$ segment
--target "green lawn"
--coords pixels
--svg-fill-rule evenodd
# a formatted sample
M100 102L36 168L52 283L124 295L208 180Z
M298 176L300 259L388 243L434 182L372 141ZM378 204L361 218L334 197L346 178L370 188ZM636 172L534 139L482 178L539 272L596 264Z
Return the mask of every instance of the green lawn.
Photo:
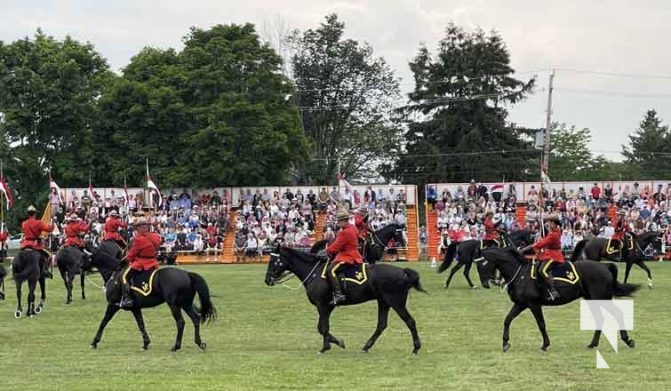
M203 338L208 344L208 351L202 352L193 343L193 329L188 318L182 352L170 353L176 330L166 305L145 311L145 319L152 344L147 352L141 350L141 338L131 315L121 311L110 323L97 350L88 348L106 307L101 291L88 284L88 300L77 299L70 307L64 304L65 293L60 277L49 282L46 311L34 319L14 320L15 299L13 281L7 280L8 301L0 302L0 343L1 386L3 390L88 390L111 389L127 390L256 389L379 389L608 390L617 387L628 391L669 389L671 320L671 265L651 263L656 284L653 290L644 289L635 297L635 330L631 333L638 345L631 351L621 342L617 355L603 337L600 350L612 369L595 370L595 352L585 348L593 333L579 330L579 303L545 310L552 346L548 353L539 353L541 339L532 316L527 311L516 320L511 329L511 350L505 354L500 351L502 322L510 306L510 300L498 290L468 290L460 272L448 293L441 288L447 275L439 275L426 264L410 264L420 271L428 295L412 291L408 307L416 320L423 345L419 355L411 355L412 343L407 329L394 312L390 314L389 327L367 355L360 350L376 325L376 304L372 303L337 309L331 319L331 331L347 343L346 351L336 347L322 356L316 353L321 346L321 338L316 329L316 311L307 301L304 291L264 286L265 265L196 266L188 268L202 274L208 282L219 314L217 322L202 329ZM635 282L645 282L644 274L637 268L632 275ZM100 284L100 276L89 277Z

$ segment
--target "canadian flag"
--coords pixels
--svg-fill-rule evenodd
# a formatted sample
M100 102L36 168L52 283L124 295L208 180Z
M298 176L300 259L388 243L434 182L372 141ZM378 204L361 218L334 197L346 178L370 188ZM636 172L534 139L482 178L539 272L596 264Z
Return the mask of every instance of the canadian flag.
M346 180L344 175L343 174L339 174L338 177L339 182L339 186L342 187L346 188L349 192L352 192L353 189L349 182Z
M491 191L493 193L502 193L503 191L503 185L501 184L494 184L493 186L492 184Z
M149 175L147 175L147 187L153 191L155 191L157 194L159 198L159 202L158 205L161 206L162 204L162 197L160 191Z

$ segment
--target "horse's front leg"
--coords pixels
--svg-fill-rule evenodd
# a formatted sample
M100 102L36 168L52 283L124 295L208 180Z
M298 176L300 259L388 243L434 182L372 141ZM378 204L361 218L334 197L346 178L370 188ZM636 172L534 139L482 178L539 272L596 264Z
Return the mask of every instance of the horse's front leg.
M334 307L323 304L325 305L318 305L317 307L319 316L318 325L318 331L323 337L323 346L319 353L323 353L331 349L331 344L332 342L343 348L345 347L344 342L340 340L331 334L330 333L330 315L334 308Z
M547 333L546 328L544 317L542 310L542 307L538 305L538 306L535 305L530 307L530 311L531 310L537 323L537 325L542 335L543 340L543 344L540 350L543 351L547 351L548 347L550 346L550 342L549 337Z
M471 289L477 288L477 286L473 284L473 283L470 278L470 270L472 266L473 262L471 262L466 265L465 265L463 274L468 284Z
M135 319L142 336L143 340L143 350L147 350L150 343L151 342L147 332L146 331L144 322L142 314L140 308L135 307L132 311L133 315Z
M638 261L635 263L647 273L648 281L648 287L651 288L652 288L652 284L653 282L651 272L650 270L642 259Z
M85 271L81 269L80 276L81 292L81 296L84 301L85 299Z
M510 348L509 337L509 331L510 325L515 318L528 307L519 303L515 303L507 315L504 321L503 342L502 348L503 352L507 352Z
M120 309L121 308L117 305L109 302L104 316L102 320L98 330L93 340L90 345L94 350L97 346L101 339L103 331L106 326L109 322Z

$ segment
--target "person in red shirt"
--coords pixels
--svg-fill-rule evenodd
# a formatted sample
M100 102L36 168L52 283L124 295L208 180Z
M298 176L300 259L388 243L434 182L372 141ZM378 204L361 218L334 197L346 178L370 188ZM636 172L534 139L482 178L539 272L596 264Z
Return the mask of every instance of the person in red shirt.
M119 232L119 229L123 228L127 228L127 224L121 221L119 214L113 210L108 214L108 218L107 218L103 228L104 233L103 240L114 240L124 252L128 246L126 242Z
M76 214L72 214L69 218L66 226L64 230L65 237L64 247L73 246L83 251L84 251L85 245L83 238L84 235L89 232L89 228Z
M620 253L624 247L626 235L627 233L632 232L625 218L626 214L625 210L619 210L617 213L618 219L615 225L613 236L612 234L611 245L612 247L619 246ZM612 243L617 240L619 242Z
M548 300L552 301L559 298L559 294L555 288L551 268L553 264L564 264L564 257L561 248L561 230L559 226L560 220L558 215L552 214L544 218L544 221L548 221L548 234L542 239L531 246L525 247L522 251L524 252L530 248L537 252L543 250L537 258L544 263L541 270L544 277L545 281L549 288L549 295Z
M363 264L363 259L358 250L358 233L356 227L349 223L350 215L347 211L341 210L336 215L337 224L340 229L337 234L335 239L325 250L329 257L333 260L329 266L327 272L328 280L334 293L334 297L331 304L336 305L346 300L346 296L343 294L338 277L336 272L340 264Z
M49 225L45 224L43 221L36 219L36 208L32 205L30 205L27 210L28 218L22 223L21 227L23 234L23 238L19 247L22 249L30 248L37 251L41 254L42 271L46 278L54 278L48 268L48 261L51 257L51 254L44 248L40 236L44 233L49 233L53 231L55 227L53 223Z
M493 222L493 217L494 213L492 211L488 211L485 216L484 225L485 231L485 235L483 239L483 246L485 248L494 246L501 247L501 242L498 229L498 223Z
M151 224L144 218L140 218L133 223L136 234L128 253L125 258L128 264L130 269L126 277L126 282L122 287L122 298L119 306L126 309L134 307L135 303L131 296L131 284L133 277L136 272L157 269L159 265L157 257L158 253L158 249L162 242L162 237L157 233L149 231Z
M8 238L8 234L5 230L5 226L3 222L0 228L0 264L3 262L6 255L6 242Z

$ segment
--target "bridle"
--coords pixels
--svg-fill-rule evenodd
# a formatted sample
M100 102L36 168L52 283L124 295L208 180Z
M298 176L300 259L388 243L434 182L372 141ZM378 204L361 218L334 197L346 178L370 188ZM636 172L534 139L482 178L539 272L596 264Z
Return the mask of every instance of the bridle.
M294 273L288 270L284 270L281 275L277 278L273 276L269 276L274 285L281 285L295 277ZM323 264L323 260L318 260L305 278L301 281L301 285L305 286L308 283L317 275L313 275L314 271L321 265ZM270 253L271 257L275 257L275 261L272 261L273 265L280 267L284 266L283 262L279 253Z

